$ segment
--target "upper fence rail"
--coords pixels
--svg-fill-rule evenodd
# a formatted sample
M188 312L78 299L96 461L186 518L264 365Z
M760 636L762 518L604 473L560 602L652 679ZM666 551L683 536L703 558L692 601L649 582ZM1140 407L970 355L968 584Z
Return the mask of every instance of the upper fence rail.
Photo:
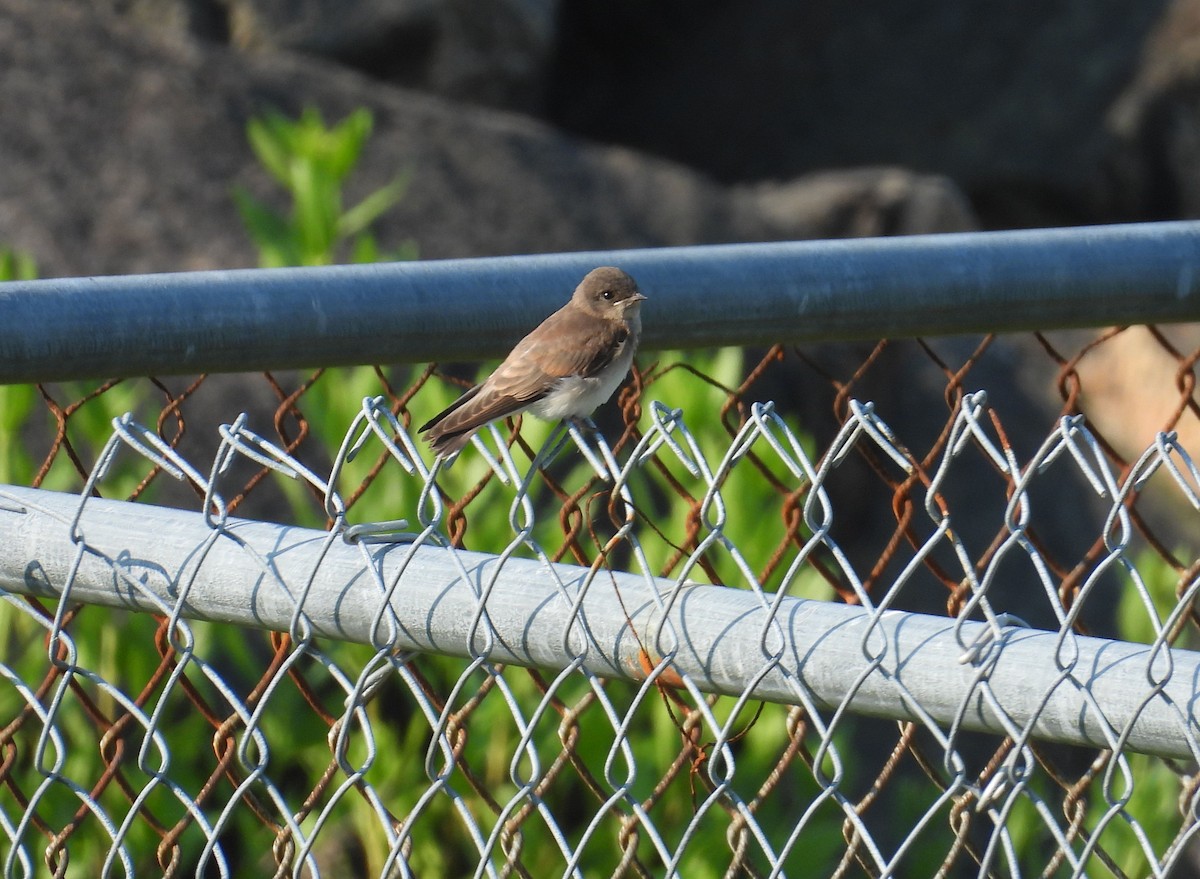
M725 245L291 269L247 270L0 283L0 383L130 375L158 375L481 358L501 355L528 329L561 304L584 273L598 265L617 263L636 277L647 295L643 348L660 349L1006 331L1200 320L1200 221L1064 229L954 234L897 238Z

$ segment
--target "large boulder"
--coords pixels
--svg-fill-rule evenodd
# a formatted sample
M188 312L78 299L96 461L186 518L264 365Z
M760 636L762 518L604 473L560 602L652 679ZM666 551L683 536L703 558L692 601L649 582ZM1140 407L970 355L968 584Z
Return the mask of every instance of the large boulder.
M559 50L551 77L550 117L565 128L590 137L617 141L678 160L728 181L791 177L818 169L885 163L949 175L986 211L994 204L997 225L1020 204L1041 205L1018 220L1080 219L1106 148L1104 118L1114 99L1133 77L1145 37L1162 15L1163 0L1025 0L1001 4L966 4L941 0L777 3L765 0L718 4L644 3L637 0L579 0L561 9Z
M1200 217L1200 0L1173 0L1155 29L1148 35L1137 72L1111 109L1106 123L1114 141L1108 164L1109 184L1102 189L1110 215L1149 219Z
M555 47L557 0L369 0L105 0L66 0L101 8L152 28L222 42L247 51L290 51L320 56L385 81L428 91L453 99L530 112L542 110L546 69Z
M165 32L203 38L254 53L293 52L314 55L386 82L465 102L533 114L593 141L621 144L680 162L727 183L786 180L834 168L897 166L947 176L968 193L975 213L991 228L1067 224L1194 215L1200 196L1190 168L1199 138L1193 134L1200 0L1028 0L991 7L940 0L781 3L753 0L741 4L642 2L623 0L337 0L46 0L44 4L99 8Z
M231 36L235 45L312 52L395 83L425 89L449 98L526 111L540 109L544 70L554 47L556 0L409 0L356 0L230 0Z
M530 118L457 104L380 83L320 59L283 53L245 54L220 45L138 27L133 22L71 5L8 0L0 22L0 206L0 242L33 252L45 274L95 274L248 266L257 258L235 210L230 190L240 184L270 198L271 185L246 144L246 121L270 107L293 113L311 104L332 121L363 105L373 110L377 127L349 192L352 199L381 185L402 169L412 168L413 182L405 199L379 226L383 246L414 238L424 258L861 234L888 227L897 211L926 219L901 224L895 231L916 232L968 228L974 222L960 194L948 182L894 170L853 172L842 187L826 176L775 187L727 188L676 164L568 136Z

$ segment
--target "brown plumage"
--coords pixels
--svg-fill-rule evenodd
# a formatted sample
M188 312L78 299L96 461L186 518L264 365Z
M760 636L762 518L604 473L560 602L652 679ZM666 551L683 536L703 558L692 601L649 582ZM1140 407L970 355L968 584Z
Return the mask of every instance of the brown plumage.
M492 421L526 411L548 420L583 418L611 396L629 371L641 329L640 304L644 299L632 277L616 267L601 267L590 272L575 290L570 301L522 339L491 375L420 428L435 453L446 456L461 449L476 431Z

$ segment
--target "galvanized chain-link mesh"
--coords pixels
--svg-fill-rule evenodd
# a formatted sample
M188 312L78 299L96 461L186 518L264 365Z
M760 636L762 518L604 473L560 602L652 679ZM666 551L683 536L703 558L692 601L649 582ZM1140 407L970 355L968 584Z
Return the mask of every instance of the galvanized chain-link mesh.
M1189 875L1200 737L1192 704L1174 704L1163 683L1195 644L1197 473L1186 450L1196 414L1193 353L1155 329L1086 334L719 352L700 371L684 355L648 356L593 435L578 431L562 446L530 421L488 432L449 468L437 467L410 431L465 383L438 369L352 369L302 375L226 376L5 388L7 481L74 493L74 515L59 518L82 567L101 552L88 538L92 497L149 501L204 513L207 531L183 573L159 569L151 557L112 564L119 587L156 611L118 611L73 600L73 577L42 583L36 559L28 559L27 584L60 600L5 593L0 694L0 810L6 875L417 875L842 876ZM212 553L236 539L231 515L325 528L329 547L350 539L381 599L421 584L381 578L371 547L461 547L535 561L566 603L579 597L553 583L558 561L592 569L588 590L613 589L617 570L673 580L664 607L706 582L752 593L769 623L741 648L757 668L740 694L717 696L670 661L681 634L665 624L637 631L639 665L620 679L594 673L577 618L558 635L568 661L555 670L496 665L498 607L483 588L470 621L470 656L455 658L396 649L399 621L381 604L364 644L319 638L305 609L310 580L279 584L292 596L287 625L272 633L220 623L221 609L193 606L188 587ZM1051 677L1082 678L1080 637L1091 635L1150 645L1133 715L1164 705L1178 714L1171 745L1131 746L1132 724L1112 723L1113 706L1088 703L1096 748L1048 742L1032 726L1053 691L1030 693L1031 721L1016 719L992 686L994 645L1017 626L1059 633ZM890 675L893 710L848 711L866 677L830 703L787 675L775 612L783 595L861 606L868 614L857 659ZM940 721L896 672L881 632L896 610L951 616L961 628L954 652L917 673L933 683L964 668L1000 732L979 732L963 716ZM1152 363L1121 396L1129 359L1105 372L1104 358L1134 337ZM750 695L760 679L783 674L791 697L763 703ZM247 544L239 550L247 570L274 584L278 568ZM30 500L0 492L0 516L19 516ZM168 602L148 586L171 577Z

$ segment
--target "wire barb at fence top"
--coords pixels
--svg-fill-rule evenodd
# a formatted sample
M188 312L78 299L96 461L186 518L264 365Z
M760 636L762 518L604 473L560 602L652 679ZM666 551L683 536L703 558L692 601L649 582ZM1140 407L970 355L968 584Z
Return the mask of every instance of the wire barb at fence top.
M1070 229L954 234L895 238L727 245L367 265L44 280L0 284L0 326L21 328L21 332L0 334L0 383L132 375L158 375L435 360L472 360L502 354L533 325L562 304L580 278L597 265L617 263L636 277L649 299L643 311L645 349L685 348L853 338L873 338L1200 320L1200 222L1174 222ZM96 325L105 327L103 346L91 342Z

